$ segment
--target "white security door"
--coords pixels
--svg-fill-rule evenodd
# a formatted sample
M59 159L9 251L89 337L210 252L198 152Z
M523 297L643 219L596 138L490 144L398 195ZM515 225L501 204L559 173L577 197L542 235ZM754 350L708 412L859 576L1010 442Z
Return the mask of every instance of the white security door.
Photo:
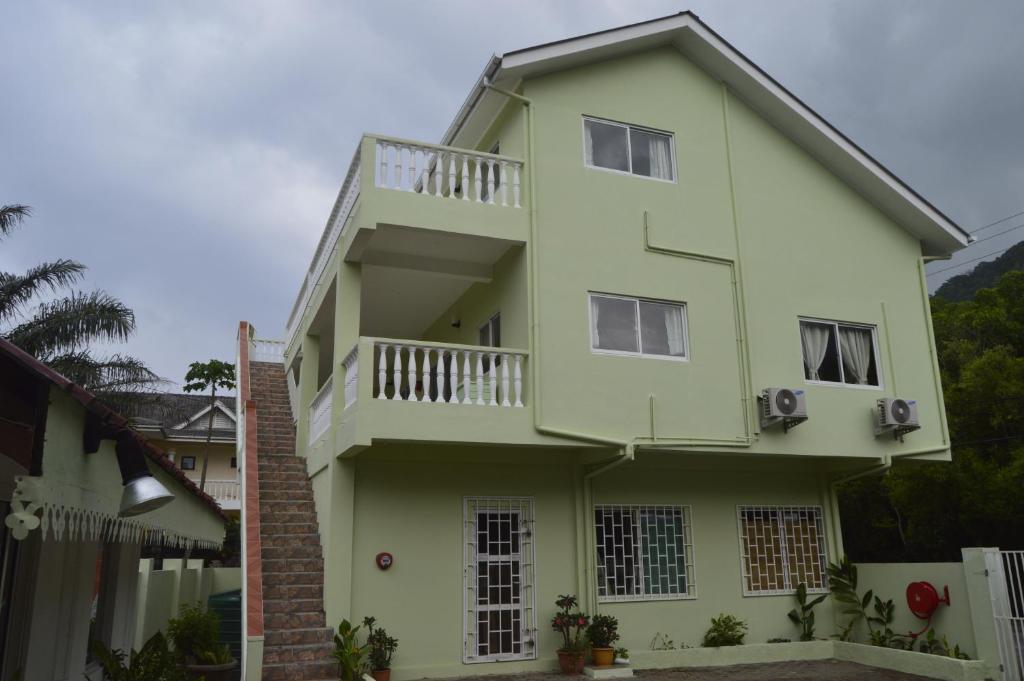
M1003 674L1006 681L1024 681L1024 551L985 552L988 580Z
M465 583L464 662L536 659L533 545L533 500L528 498L482 497L468 497L464 501Z

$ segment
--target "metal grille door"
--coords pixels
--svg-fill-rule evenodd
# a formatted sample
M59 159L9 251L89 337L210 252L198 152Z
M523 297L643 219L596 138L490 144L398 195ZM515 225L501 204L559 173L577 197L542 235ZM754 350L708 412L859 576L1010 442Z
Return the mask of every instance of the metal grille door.
M536 658L534 583L534 533L533 500L528 498L468 497L464 500L465 619L464 624L464 662L480 662Z
M1024 551L985 552L986 567L995 623L997 642L1005 681L1024 681Z

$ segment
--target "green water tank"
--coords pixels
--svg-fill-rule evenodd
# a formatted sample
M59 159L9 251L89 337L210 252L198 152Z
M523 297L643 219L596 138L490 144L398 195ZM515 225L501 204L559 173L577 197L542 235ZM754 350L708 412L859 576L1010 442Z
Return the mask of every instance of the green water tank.
M242 643L242 597L240 589L234 590L212 595L208 598L208 609L218 615L220 619L220 642L229 646L233 656L240 662L235 671L234 678L239 680Z

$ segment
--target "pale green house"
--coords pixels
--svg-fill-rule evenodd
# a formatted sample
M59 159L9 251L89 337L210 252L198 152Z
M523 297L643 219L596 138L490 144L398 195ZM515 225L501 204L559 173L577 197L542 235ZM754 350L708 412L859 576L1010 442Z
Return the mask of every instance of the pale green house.
M917 459L946 460L951 456L922 266L968 245L969 235L689 13L503 54L490 60L439 145L367 133L361 140L289 319L284 360L292 393L297 453L307 459L323 547L327 623L373 615L402 643L393 666L403 678L552 668L558 641L549 624L558 594L578 593L583 610L617 615L625 647L644 650L658 631L697 646L711 617L727 611L750 621L749 642L797 635L786 618L797 583L825 590L824 564L843 554L833 482ZM820 635L831 633L827 603L819 615ZM374 558L383 551L394 558L386 570Z

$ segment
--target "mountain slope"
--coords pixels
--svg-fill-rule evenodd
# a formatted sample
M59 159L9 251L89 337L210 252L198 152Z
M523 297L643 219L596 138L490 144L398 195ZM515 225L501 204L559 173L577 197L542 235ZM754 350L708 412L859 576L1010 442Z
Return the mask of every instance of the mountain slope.
M976 292L984 288L992 288L1004 273L1015 270L1024 270L1024 242L1019 242L994 260L980 263L969 272L952 277L936 290L934 295L954 302L964 301L973 299Z

